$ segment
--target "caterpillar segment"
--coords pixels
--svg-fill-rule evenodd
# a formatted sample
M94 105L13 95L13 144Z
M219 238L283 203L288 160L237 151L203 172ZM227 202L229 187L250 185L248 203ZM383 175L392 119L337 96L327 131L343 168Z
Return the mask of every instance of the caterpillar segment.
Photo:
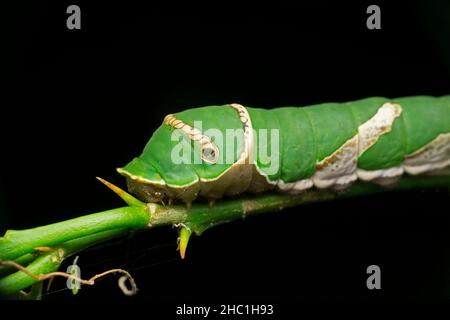
M300 108L288 107L269 110L245 107L237 104L190 109L165 118L162 126L157 129L141 155L117 171L127 178L129 191L146 202L172 200L182 201L188 204L198 199L203 199L212 203L217 199L247 192L257 193L272 190L294 194L298 194L312 188L340 190L349 187L358 179L384 185L394 184L402 175L436 174L450 166L450 96L437 97L419 96L389 100L379 97L344 103L328 103ZM179 150L181 140L189 147L190 153L198 157L200 161L178 163L172 159ZM230 145L228 140L221 141L217 132L226 137L231 131L240 138L241 143ZM181 130L183 134L180 141L173 139L174 130ZM261 139L263 131L268 138L273 132L276 139ZM198 121L203 128L195 126ZM269 150L270 155L263 152Z

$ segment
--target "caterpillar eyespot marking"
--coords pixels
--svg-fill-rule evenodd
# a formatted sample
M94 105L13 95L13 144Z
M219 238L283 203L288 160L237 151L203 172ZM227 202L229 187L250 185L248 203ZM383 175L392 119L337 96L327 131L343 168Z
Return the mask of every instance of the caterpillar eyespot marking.
M213 164L215 164L217 161L218 155L218 151L216 151L216 149L209 146L205 146L207 147L202 148L202 159L206 162Z

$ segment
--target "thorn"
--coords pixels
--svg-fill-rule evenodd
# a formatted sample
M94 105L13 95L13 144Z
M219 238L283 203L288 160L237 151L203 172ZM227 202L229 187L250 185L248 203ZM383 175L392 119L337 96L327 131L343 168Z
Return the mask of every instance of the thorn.
M183 225L180 230L179 237L179 248L181 259L184 259L189 239L191 235L192 231L188 227Z
M173 203L173 200L174 199L170 198L168 200L168 204L170 207Z
M125 191L111 183L99 177L95 177L100 181L125 201L128 205L133 206L141 206L145 205L145 204Z
M39 247L35 247L34 250L39 252L44 253L51 252L53 249L50 247L45 246L41 246Z
M188 201L187 203L186 201L187 208L188 210L192 208L192 201Z
M208 201L209 208L212 208L214 205L216 200L214 199L212 199Z

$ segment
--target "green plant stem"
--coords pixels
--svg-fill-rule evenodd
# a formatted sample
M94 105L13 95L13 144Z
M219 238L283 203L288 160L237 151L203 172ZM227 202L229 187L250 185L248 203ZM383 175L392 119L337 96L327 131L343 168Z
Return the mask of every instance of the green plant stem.
M47 253L41 254L32 262L27 266L27 270L36 275L44 275L51 272L57 271L63 260L89 247L108 240L119 237L126 233L128 229L115 229L97 233L77 239L66 242L55 248L51 251ZM20 271L18 271L1 279L0 280L0 296L9 296L36 283L39 281Z
M29 253L33 253L36 247L40 247L47 246L52 247L64 242L107 230L119 229L138 229L147 227L150 217L149 211L145 205L141 207L123 207L88 215L73 219L40 227L20 231L12 230L7 231L4 237L0 238L0 260L12 260Z
M257 214L262 213L281 210L285 208L311 203L319 202L337 199L341 199L390 191L396 191L413 189L446 188L450 188L450 175L442 176L428 177L424 176L418 177L404 176L396 185L389 188L382 187L371 183L359 182L354 185L347 191L337 192L315 189L304 193L298 196L291 196L279 193L268 193L261 195L251 196L247 196L220 201L211 208L206 204L196 204L190 210L181 205L169 207L159 207L151 217L150 222L150 226L185 224L194 232L198 235L211 227L238 219Z
M430 177L418 177L404 176L394 187L388 188L380 187L370 183L358 182L350 189L344 192L336 192L324 190L312 190L295 197L278 193L268 193L252 196L246 196L218 201L212 208L202 203L196 203L189 210L185 205L165 206L154 204L145 205L138 202L130 201L131 206L118 208L65 221L41 227L19 231L9 230L0 241L0 260L25 259L30 259L29 255L35 253L35 247L53 247L51 252L40 255L28 265L27 269L34 274L43 274L57 270L62 260L67 257L90 246L128 233L133 230L141 230L154 227L168 225L184 225L197 234L200 234L213 226L249 216L265 212L277 211L285 208L304 204L397 190L436 188L448 188L450 184L450 175ZM0 280L0 293L12 294L33 284L37 281L22 272L16 272Z
M14 260L17 263L21 265L27 265L33 261L36 257L36 256L37 255L29 253L31 254L26 254ZM17 270L13 267L9 265L0 265L0 278L16 271Z

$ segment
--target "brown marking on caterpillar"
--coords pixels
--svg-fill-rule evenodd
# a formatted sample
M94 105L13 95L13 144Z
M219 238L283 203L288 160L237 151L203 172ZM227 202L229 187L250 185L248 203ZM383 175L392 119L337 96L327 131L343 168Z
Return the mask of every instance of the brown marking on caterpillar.
M258 176L254 176L255 166L253 159L253 129L250 117L246 109L241 105L235 104L228 105L237 111L239 118L243 125L243 148L237 161L233 164L219 176L213 179L203 179L198 183L180 188L176 187L162 186L153 186L151 182L144 185L140 185L130 180L130 185L135 191L145 195L149 195L153 198L157 191L163 193L166 198L175 198L183 201L190 205L190 202L198 197L211 200L220 198L225 195L230 196L242 193L250 189L255 183L258 188L261 188ZM181 120L176 118L173 114L169 114L164 119L163 123L181 130L187 135L189 139L199 142L202 148L202 160L207 161L204 156L204 152L207 151L209 155L218 157L218 150L209 137L202 134L199 130L188 125ZM268 183L264 183L265 188Z
M343 160L347 160L346 156L350 155L352 163L356 163L356 158L358 142L357 135L347 141L337 150L332 154L316 164L316 170L322 170L334 164L337 164ZM333 169L330 170L333 171Z
M164 119L163 123L180 130L187 134L187 135L190 140L197 141L201 144L202 149L201 156L203 161L213 164L217 163L219 156L219 149L213 144L211 140L208 136L204 135L196 128L192 127L181 120L176 118L173 114L168 114ZM208 154L214 157L212 159L204 155L204 151L208 149L214 150Z
M356 177L355 173L357 165L356 165L358 154L358 141L359 139L358 134L345 142L341 147L332 154L316 164L316 171L312 178L315 186L319 188L328 188L332 186L343 186L355 181Z
M415 175L430 171L442 169L450 165L450 161L449 157L450 153L450 133L446 133L444 134L440 134L434 139L432 141L413 153L405 157L404 166L405 171L410 174Z
M370 119L361 125L360 125L358 129L359 141L358 152L358 156L360 156L367 150L376 143L381 136L391 131L394 122L396 118L400 116L402 109L400 105L387 102L380 107L375 115Z
M253 134L251 126L250 117L245 107L241 105L236 103L229 104L233 109L237 110L240 118L240 120L243 124L243 132L245 139L243 139L243 153L238 161L244 158L244 163L251 164L253 156L253 149L252 151L253 146L248 144L253 144Z
M319 188L342 188L349 185L359 177L363 180L384 179L384 178L392 180L404 171L399 170L394 170L386 172L382 170L378 170L372 174L363 170L357 170L357 159L367 150L376 143L381 136L391 131L395 119L400 116L402 109L400 105L387 102L379 108L374 116L358 127L358 133L347 141L333 153L316 164L316 171L312 177L315 186ZM281 190L291 192L293 182L281 186ZM309 183L305 185L302 189L308 187Z

